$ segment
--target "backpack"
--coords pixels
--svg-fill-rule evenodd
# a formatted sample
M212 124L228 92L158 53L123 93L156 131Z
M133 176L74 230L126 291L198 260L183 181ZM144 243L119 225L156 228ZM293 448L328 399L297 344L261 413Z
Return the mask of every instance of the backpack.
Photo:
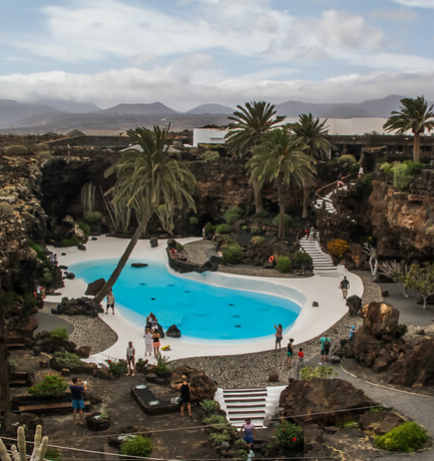
M331 345L330 339L327 336L325 340L323 343L323 349L325 350L329 350Z

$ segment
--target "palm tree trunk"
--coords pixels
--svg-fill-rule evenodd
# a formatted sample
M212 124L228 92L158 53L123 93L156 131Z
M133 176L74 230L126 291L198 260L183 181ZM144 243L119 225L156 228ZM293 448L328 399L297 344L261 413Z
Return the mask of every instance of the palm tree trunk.
M414 162L420 162L420 134L418 133L414 133L414 141L413 158Z
M307 218L308 214L309 205L310 197L310 187L305 183L307 182L303 181L303 205L302 218Z
M255 212L256 214L263 211L262 193L262 189L259 183L255 181L254 183L253 181L254 198L255 204Z
M9 375L9 367L7 359L6 329L5 324L5 311L6 309L3 302L3 292L0 287L0 414L10 409Z
M284 199L283 188L280 179L277 179L277 191L278 195L279 215L278 235L278 239L283 240L285 237L285 225L284 221L285 211L285 203Z
M100 305L101 302L108 293L115 283L120 275L132 252L137 242L141 236L145 231L148 223L152 214L153 213L144 213L143 217L130 241L123 254L119 260L117 265L107 282L94 298L94 301Z

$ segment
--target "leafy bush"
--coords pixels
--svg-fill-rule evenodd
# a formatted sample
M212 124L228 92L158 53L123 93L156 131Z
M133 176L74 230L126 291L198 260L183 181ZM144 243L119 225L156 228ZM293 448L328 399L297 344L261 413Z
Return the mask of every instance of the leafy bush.
M25 306L26 311L31 312L37 306L38 302L34 295L30 294L26 294L23 298L24 308Z
M49 284L53 282L53 276L51 270L47 268L44 268L43 271L43 276L44 282L45 284Z
M384 435L380 436L375 439L375 447L388 451L411 452L417 450L427 442L428 438L426 431L414 422L407 421L393 429Z
M243 225L242 227L241 225L241 229L243 232L247 232L249 229L249 227L247 225Z
M90 234L90 227L88 223L81 221L78 223L79 228L83 231L84 237L87 240Z
M371 194L373 189L372 186L372 181L374 178L374 174L372 173L368 173L363 176L362 180L363 192L365 197L367 197Z
M289 227L291 223L291 216L287 214L285 214L284 217L284 225L285 227ZM272 226L274 227L278 227L279 223L279 215L278 215L274 217L272 221Z
M70 370L72 370L80 366L81 365L81 361L80 357L76 354L75 353L63 352L56 352L54 356L55 359L61 366Z
M327 244L327 249L330 254L338 258L342 258L349 250L349 245L347 241L340 239L331 239Z
M269 214L266 210L263 210L253 215L252 220L255 221L255 220L260 221L266 220Z
M178 253L183 251L184 250L184 246L179 242L176 242L176 250Z
M63 246L68 247L80 245L81 241L78 237L74 236L73 237L65 239L62 240L62 242Z
M109 372L115 377L119 377L123 374L125 374L128 372L128 368L126 360L118 359L120 360L112 360L108 359L107 361L106 359L107 366L108 364Z
M199 222L197 217L193 216L192 215L189 219L189 225L193 227L197 226Z
M100 222L102 218L102 213L98 211L86 211L84 214L84 219L85 219L87 223L92 224Z
M27 152L28 152L26 147L22 145L13 145L6 148L4 153L6 154L4 155L20 155L27 154Z
M228 431L224 431L221 433L211 433L209 436L209 440L212 442L213 446L218 446L222 445L223 442L228 442L231 440L231 436Z
M292 263L290 258L286 256L278 256L276 262L276 267L279 273L288 273L291 271L292 267Z
M295 265L300 266L304 265L307 266L311 266L312 264L312 259L309 254L304 251L298 250L296 251L295 251L292 257L292 261L293 261Z
M251 230L252 234L259 235L257 234L261 234L263 233L263 229L259 226L255 224L251 226Z
M238 243L234 243L234 244L229 245L228 248L223 251L223 261L222 259L223 264L236 264L241 262L243 258L243 251L241 247Z
M135 435L132 439L122 442L120 450L122 455L142 457L147 457L151 454L152 450L152 443L150 437L144 437L140 435Z
M332 367L319 366L315 368L309 367L304 367L300 372L302 380L308 381L315 378L324 379L329 379L338 376L338 373L334 372Z
M43 381L35 384L29 389L29 393L38 397L59 397L63 395L68 387L68 385L61 376L57 375L49 374L45 376Z
M202 155L203 160L204 160L207 162L214 162L220 159L220 155L219 152L210 150L206 150Z
M264 244L265 240L265 238L261 236L255 236L251 239L250 243L255 246L260 246Z
M392 171L393 165L387 162L383 163L382 163L379 168L380 170L381 171L387 175L391 175L392 173Z
M207 416L209 416L216 413L216 412L219 408L219 403L214 400L208 399L204 399L200 404L201 408L206 415Z
M424 167L424 164L421 162L415 162L412 160L404 160L403 164L407 165L407 171L409 175L414 176L420 174Z
M233 224L240 219L244 212L240 207L234 207L227 209L224 216L225 220L228 225L232 225Z
M164 357L166 356L159 355L157 358L157 365L155 369L155 372L159 377L164 378L169 377L172 372L172 366L169 362L169 357Z
M210 222L207 222L204 227L207 234L214 234L216 228L217 227Z
M337 162L340 168L345 171L349 171L351 166L358 162L356 161L354 156L350 154L345 154L340 156L337 160Z
M42 152L46 152L50 150L49 145L45 143L40 143L38 144L34 144L30 146L27 148L28 152L37 153Z
M303 430L299 425L286 422L279 424L276 433L276 438L279 443L282 447L289 448L297 448L303 444Z
M18 364L16 360L12 359L7 359L8 364L10 373L13 374L15 373L18 367Z
M22 298L16 293L12 291L7 291L9 292L5 292L3 298L3 302L5 307L8 308L12 306L17 303L21 303L22 302Z
M50 334L51 338L55 340L67 341L69 339L69 335L66 329L67 328L59 327L54 329L50 332Z
M226 420L224 416L215 414L210 416L203 419L203 424L209 426L214 430L222 430L220 431L227 430L227 429L229 425L228 421Z
M407 190L412 179L412 175L408 174L408 166L403 163L398 163L393 166L392 170L393 174L393 187L399 190Z
M46 452L44 458L45 460L50 461L62 461L63 459L63 457L61 453L55 448L49 447Z
M215 232L217 234L229 234L231 233L231 229L229 225L227 224L221 224L216 227Z

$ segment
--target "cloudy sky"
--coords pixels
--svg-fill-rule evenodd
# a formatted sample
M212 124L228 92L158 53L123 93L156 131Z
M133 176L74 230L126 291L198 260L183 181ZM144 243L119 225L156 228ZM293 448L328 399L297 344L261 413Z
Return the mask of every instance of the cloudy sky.
M291 99L312 102L357 102L394 93L409 96L423 95L434 100L434 0L20 0L3 2L1 8L2 26L0 30L0 98L28 101L56 98L95 103L104 108L122 102L162 102L175 109L185 110L206 102L234 105L261 98L276 104Z

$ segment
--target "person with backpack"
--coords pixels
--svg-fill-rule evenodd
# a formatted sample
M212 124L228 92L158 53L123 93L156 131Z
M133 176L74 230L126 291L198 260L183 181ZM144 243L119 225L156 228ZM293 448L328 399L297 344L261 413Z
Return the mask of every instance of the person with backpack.
M348 292L349 286L350 288L350 283L347 279L345 275L340 283L339 287L342 291L343 297L345 299L347 299Z
M321 360L318 365L323 365L324 363L329 362L329 357L328 357L331 345L331 342L329 337L325 335L320 338L321 348Z

